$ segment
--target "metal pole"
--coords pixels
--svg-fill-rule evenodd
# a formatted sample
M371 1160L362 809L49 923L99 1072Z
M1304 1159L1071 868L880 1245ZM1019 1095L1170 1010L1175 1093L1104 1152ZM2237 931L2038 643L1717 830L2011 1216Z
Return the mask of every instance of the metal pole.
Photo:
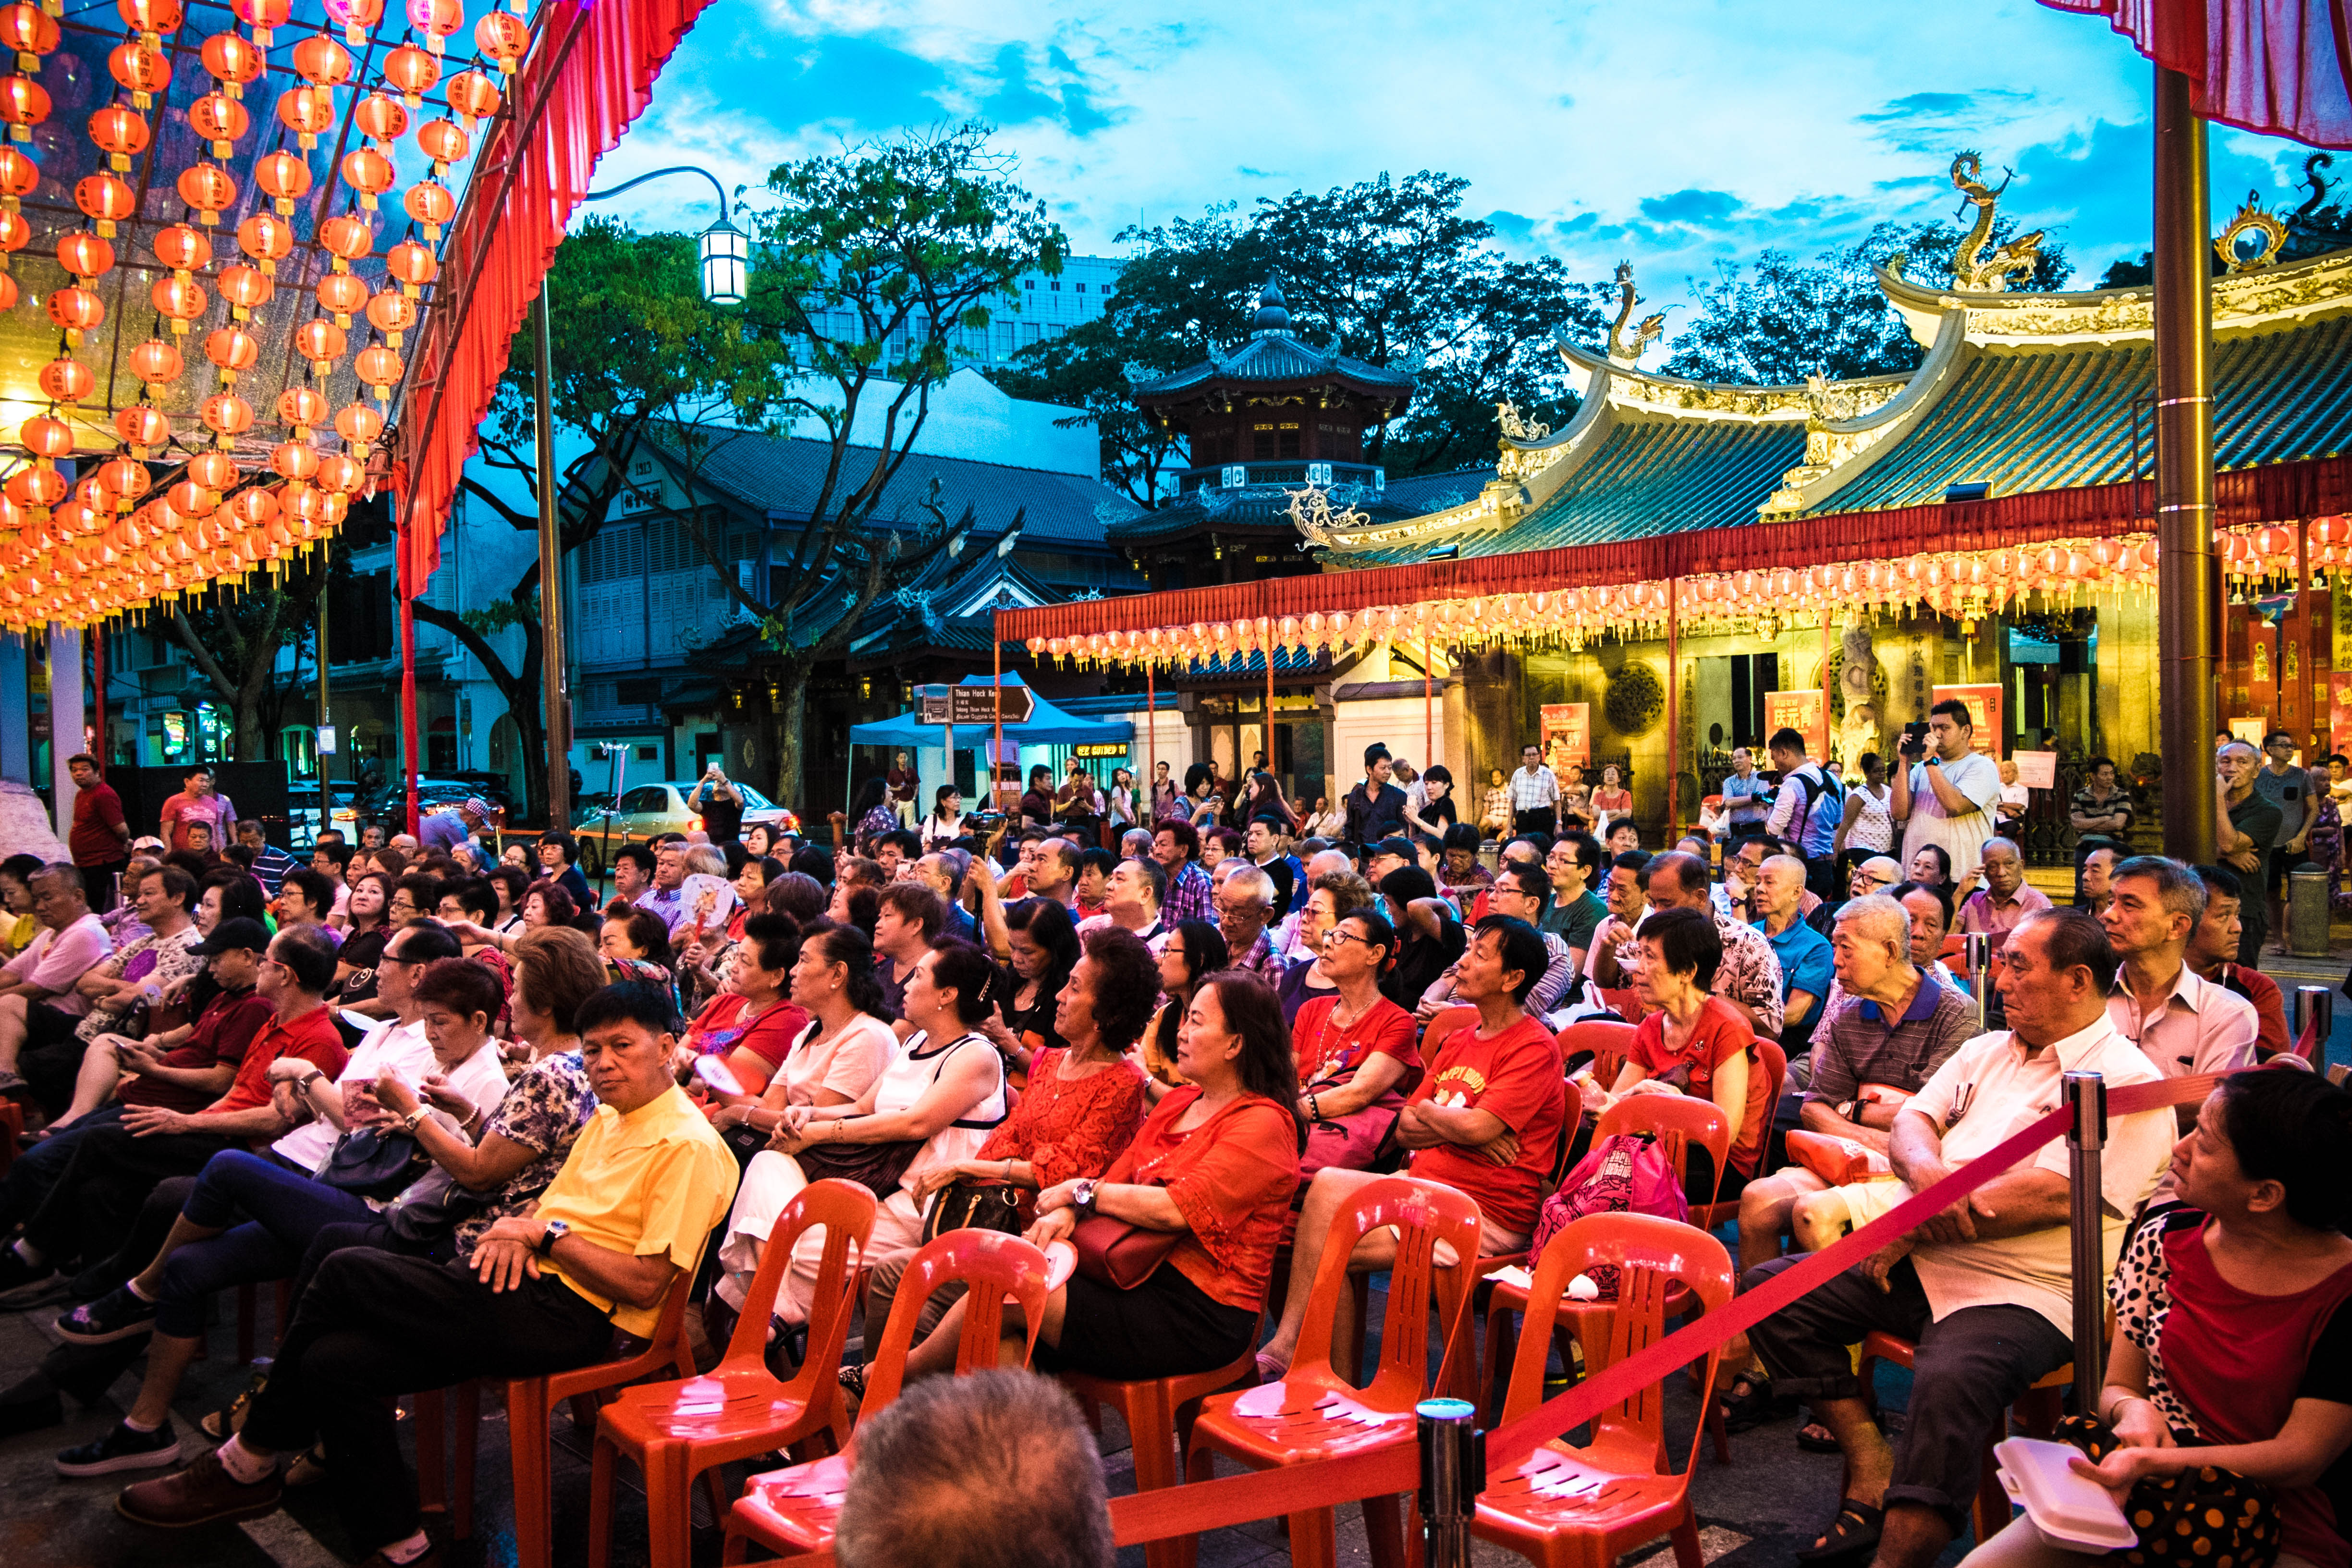
M1147 681L1147 752L1139 786L1145 803L1138 815L1139 823L1149 831L1156 831L1156 702L1155 668L1148 658L1145 664Z
M92 752L101 777L109 760L109 751L106 715L104 628L103 624L92 626L89 635L91 674L90 685L92 710L91 726Z
M329 632L331 565L331 544L322 542L319 550L320 581L316 616L315 647L317 671L318 729L320 733L331 724ZM321 754L316 759L320 804L319 830L322 833L332 824L331 803L330 796L330 757Z
M1978 1031L1982 1034L1989 1028L1990 984L1989 963L1990 943L1989 933L1969 931L1963 938L1964 963L1969 973L1974 989Z
M1668 577L1667 646L1669 670L1667 688L1667 819L1665 840L1669 845L1678 840L1680 834L1678 782L1679 778L1679 716L1678 578Z
M2315 1067L2324 1064L2332 1030L2332 990L2328 986L2305 984L2297 986L2294 1039L2290 1049L2299 1043L2306 1031L2315 1028L2315 1039L2310 1060Z
M2088 1414L2097 1411L2097 1396L2104 1381L2106 1274L2103 1236L2102 1152L2105 1134L2106 1102L2103 1079L2097 1072L2069 1070L2063 1075L2065 1099L2076 1114L2068 1132L2074 1374L2077 1410Z
M1423 767L1426 768L1430 760L1433 731L1432 701L1433 683L1432 669L1434 658L1433 639L1424 638L1423 661L1424 677L1424 737Z
M988 762L986 804L991 810L996 808L998 796L998 773L1003 749L1002 669L1003 636L1000 611L993 613L992 639L993 726L992 745Z
M2212 860L2216 829L2215 778L2209 753L2217 727L2217 572L2213 551L2210 226L2205 129L2191 109L2189 78L2157 67L2155 88L2154 270L2157 386L2155 416L2158 560L2160 753L2167 760L2162 851L2177 860L2196 865Z
M536 359L536 483L539 503L538 549L541 630L541 674L550 826L556 831L569 827L570 706L566 639L561 577L561 542L551 402L552 362L549 303L551 278L543 279L534 312Z
M1485 1433L1475 1428L1476 1409L1466 1401L1433 1397L1416 1405L1421 1468L1418 1501L1424 1530L1424 1563L1427 1568L1468 1568L1471 1562L1471 1524L1478 1494L1485 1489Z

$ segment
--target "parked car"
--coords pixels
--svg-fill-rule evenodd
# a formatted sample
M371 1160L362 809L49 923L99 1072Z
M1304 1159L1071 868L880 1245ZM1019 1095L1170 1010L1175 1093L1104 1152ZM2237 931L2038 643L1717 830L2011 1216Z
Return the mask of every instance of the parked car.
M700 780L692 779L635 785L625 790L614 810L595 809L584 814L572 829L581 846L580 868L592 883L600 879L614 853L629 843L644 844L666 833L690 833L702 829L701 815L688 809L685 799ZM782 832L800 833L798 817L750 785L735 780L734 786L745 802L743 826L766 823Z

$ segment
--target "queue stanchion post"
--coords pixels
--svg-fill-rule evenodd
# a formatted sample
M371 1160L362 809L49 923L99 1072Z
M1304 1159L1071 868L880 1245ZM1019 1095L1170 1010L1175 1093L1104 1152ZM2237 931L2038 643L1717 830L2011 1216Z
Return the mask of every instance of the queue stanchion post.
M2332 989L2325 985L2306 984L2297 986L2294 1036L2289 1049L2296 1049L2308 1033L2314 1037L2314 1046L2309 1060L2315 1068L2324 1066L2332 1028Z
M1963 936L1964 963L1974 988L1978 1031L1981 1033L1989 1029L1989 1015L1990 990L1990 939L1989 932L1970 931Z
M2103 1077L2096 1072L2070 1070L2063 1075L2064 1100L2074 1114L2066 1134L2069 1155L2071 1266L2074 1385L2078 1413L2095 1414L2105 1373L2106 1277L2103 1238L2105 1212L2102 1186L2102 1160L2106 1124L2106 1096Z
M1468 1401L1434 1397L1416 1405L1421 1470L1418 1503L1423 1524L1425 1568L1469 1568L1471 1558L1471 1525L1478 1495L1485 1489L1485 1433L1475 1428L1476 1410Z

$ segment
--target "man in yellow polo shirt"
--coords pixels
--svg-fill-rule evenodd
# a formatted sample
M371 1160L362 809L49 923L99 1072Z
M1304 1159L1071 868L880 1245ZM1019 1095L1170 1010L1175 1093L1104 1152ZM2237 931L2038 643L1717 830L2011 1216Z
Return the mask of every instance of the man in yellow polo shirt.
M641 1338L652 1332L672 1284L696 1268L708 1236L730 1205L739 1173L731 1154L672 1076L676 1016L666 990L636 983L605 986L578 1009L583 1062L600 1105L530 1216L502 1219L488 1229L470 1259L439 1264L425 1258L354 1247L330 1256L302 1297L268 1384L251 1405L243 1432L183 1471L126 1489L117 1505L127 1518L168 1529L262 1515L278 1508L282 1486L276 1461L322 1439L338 1506L355 1542L373 1552L363 1568L415 1563L431 1552L385 1396L478 1379L543 1375L610 1357L614 1330Z

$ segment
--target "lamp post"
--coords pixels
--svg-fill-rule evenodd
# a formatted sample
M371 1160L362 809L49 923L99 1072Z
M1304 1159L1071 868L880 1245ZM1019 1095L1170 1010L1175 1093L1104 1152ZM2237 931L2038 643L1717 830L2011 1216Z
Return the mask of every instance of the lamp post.
M560 514L553 444L551 342L549 311L551 274L543 279L534 312L539 567L542 643L542 691L551 828L568 830L570 807L570 704L567 650L561 581ZM727 193L716 176L699 166L683 165L660 168L608 188L585 194L583 202L606 200L656 178L685 173L709 180L718 194L719 218L698 237L698 283L705 302L720 306L740 305L747 296L749 254L747 236L729 221Z

